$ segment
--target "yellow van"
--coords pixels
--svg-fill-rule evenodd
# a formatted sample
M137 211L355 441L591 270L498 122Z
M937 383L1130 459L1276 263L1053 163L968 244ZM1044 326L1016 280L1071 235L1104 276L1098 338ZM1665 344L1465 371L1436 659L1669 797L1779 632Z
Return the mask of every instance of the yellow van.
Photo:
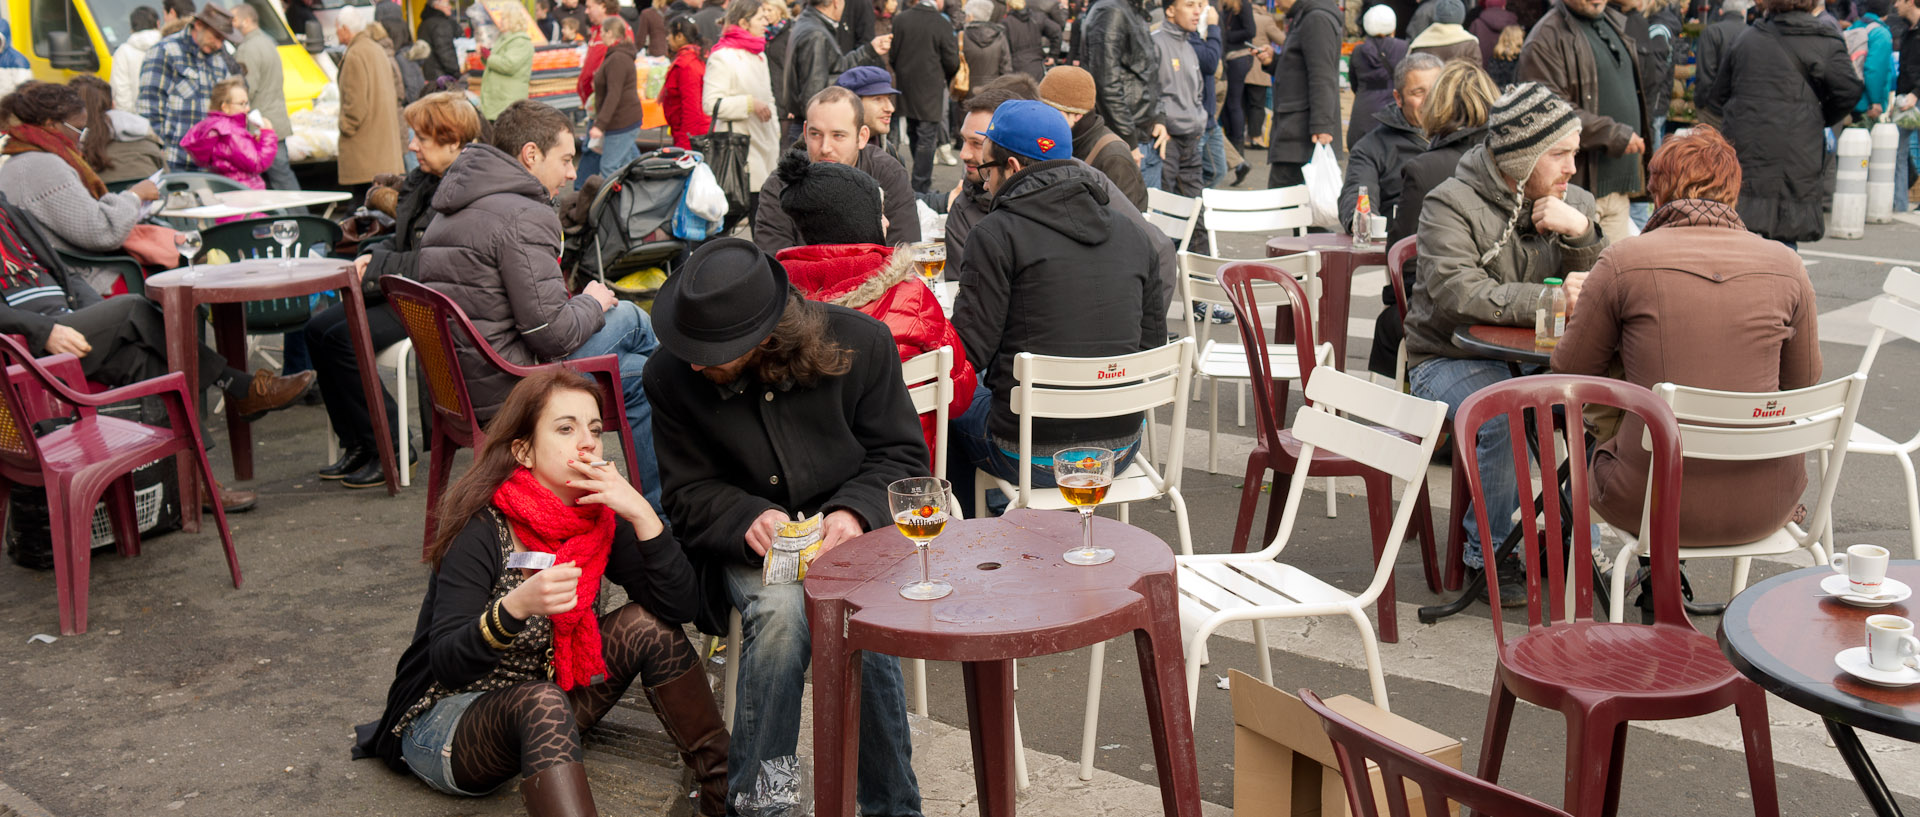
M4 0L14 37L12 45L28 58L35 79L63 83L77 74L91 74L109 80L112 54L132 34L129 18L134 9L144 4L160 11L160 0ZM329 79L310 53L291 35L278 0L245 0L258 11L262 29L274 39L282 60L284 89L289 112L310 109Z

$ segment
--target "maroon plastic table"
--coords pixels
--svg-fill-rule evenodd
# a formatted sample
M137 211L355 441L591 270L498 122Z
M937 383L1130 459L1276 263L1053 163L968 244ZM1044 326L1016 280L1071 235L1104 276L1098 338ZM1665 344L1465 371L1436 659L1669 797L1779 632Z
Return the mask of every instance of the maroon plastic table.
M1920 743L1920 687L1886 688L1860 682L1837 668L1834 656L1843 649L1864 645L1864 620L1874 614L1891 614L1913 619L1920 608L1913 599L1879 608L1859 608L1820 595L1819 581L1834 574L1829 566L1815 566L1780 575L1753 585L1734 598L1725 611L1718 637L1723 652L1736 669L1784 701L1821 716L1836 745L1877 816L1896 817L1902 813L1854 730L1863 729L1908 742ZM1891 561L1887 574L1912 586L1920 586L1920 561Z
M1353 271L1361 266L1386 265L1388 248L1377 243L1366 250L1356 251L1352 246L1352 238L1346 234L1312 233L1303 236L1282 236L1269 239L1266 245L1266 257L1279 257L1311 251L1321 252L1322 263L1319 276L1324 288L1319 301L1322 340L1333 343L1335 350L1335 368L1344 371L1346 366L1349 318Z
M1163 541L1146 532L1110 519L1094 518L1094 540L1116 551L1115 561L1089 568L1066 564L1060 555L1081 543L1079 523L1074 513L1020 510L998 518L953 522L931 546L931 574L954 585L953 594L932 602L903 599L898 587L919 579L921 564L910 541L890 527L846 542L813 562L804 585L812 637L815 805L820 817L852 817L859 730L860 650L902 657L962 662L978 798L982 817L1011 817L1014 813L1012 660L1055 654L1134 632L1165 815L1199 816L1201 805L1185 678L1173 553Z
M338 291L347 309L347 317L369 405L380 405L381 385L359 285L350 263L337 259L294 259L291 267L282 267L278 259L247 259L223 265L199 265L191 270L176 269L146 279L147 294L159 304L165 317L169 367L185 374L196 410L204 395L192 385L198 384L199 304L210 304L218 350L235 369L248 370L244 304L249 301L303 296L330 290ZM254 476L251 425L229 412L227 421L235 478L244 481ZM183 530L198 531L200 522L199 480L190 453L179 455ZM370 411L389 494L397 493L397 465L385 412Z

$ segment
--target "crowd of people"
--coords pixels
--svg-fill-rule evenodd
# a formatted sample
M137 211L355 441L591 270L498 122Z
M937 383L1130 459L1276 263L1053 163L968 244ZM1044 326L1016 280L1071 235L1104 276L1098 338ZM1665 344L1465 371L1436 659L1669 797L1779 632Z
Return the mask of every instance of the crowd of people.
M530 814L592 814L578 737L638 680L698 782L701 814L719 814L797 740L809 638L799 585L763 585L759 567L780 522L821 513L824 549L891 523L887 483L929 473L939 430L914 411L901 380L901 361L944 346L955 350L949 475L964 498L976 473L1053 486L1049 460L1021 461L1013 361L1021 352L1098 358L1163 346L1184 248L1147 222L1150 188L1192 198L1208 187L1242 185L1263 158L1266 187L1301 186L1320 147L1344 159L1339 222L1348 225L1363 193L1389 222L1387 241L1416 240L1404 328L1393 303L1380 317L1369 367L1391 378L1403 343L1409 391L1453 406L1512 373L1451 343L1460 324L1533 325L1533 306L1559 279L1571 316L1551 369L1748 392L1804 387L1821 375L1814 294L1794 246L1823 236L1833 128L1912 110L1920 66L1920 0L1670 2L1666 0L1383 0L1343 7L1334 0L911 0L674 0L636 9L608 0L494 6L472 92L459 48L472 20L450 0L430 0L413 23L393 0L333 11L339 70L338 186L393 218L393 236L355 253L374 347L407 337L377 282L397 274L450 296L496 353L517 365L616 355L637 472L623 475L604 461L598 386L560 368L516 380L463 349L468 393L489 434L468 471L445 492L428 555L434 573L381 719L362 728L356 749L451 795L482 795L517 777ZM103 298L118 273L66 261L61 254L116 252L139 242L154 172L204 170L256 189L296 190L280 59L254 5L171 0L134 10L109 74L59 84L16 78L3 98L0 229L13 236L0 330L24 334L35 353L74 353L90 378L116 386L165 371L160 313L142 297ZM746 136L745 201L727 230L679 259L648 312L597 281L573 288L562 268L560 203L642 155L644 58L666 62L658 100L677 147L722 131ZM363 395L344 306L317 312L300 336L313 370L245 374L202 348L201 386L223 389L240 417L290 405L314 383L344 452L319 475L358 488L386 482L370 417L395 405ZM1691 545L1742 542L1790 515L1805 475L1793 461L1686 466L1690 496L1742 495L1743 502L1689 501L1681 533ZM865 815L912 815L920 810L898 662L864 656L858 806ZM1467 565L1499 573L1502 602L1524 585L1513 559L1487 566L1482 543L1504 539L1516 497L1503 420L1481 432L1493 531L1468 514ZM1597 451L1596 508L1609 523L1637 530L1645 458L1630 422ZM729 733L681 624L723 634L731 610L741 618L740 701ZM1088 444L1115 450L1119 469L1141 452L1143 416L1033 422L1036 451ZM531 95L536 35L583 49L576 94L585 125ZM949 311L917 278L908 246L923 240L923 213L942 214L948 273L960 286ZM1703 16L1690 90L1699 125L1670 129L1684 17ZM298 33L320 30L314 7L291 0L286 18ZM603 576L627 589L627 605L595 604ZM1350 37L1351 111L1342 113L1343 45ZM951 189L936 188L936 164L963 165ZM554 553L554 567L526 569L515 553ZM1910 178L1912 131L1902 129L1901 179ZM230 510L254 498L224 491Z

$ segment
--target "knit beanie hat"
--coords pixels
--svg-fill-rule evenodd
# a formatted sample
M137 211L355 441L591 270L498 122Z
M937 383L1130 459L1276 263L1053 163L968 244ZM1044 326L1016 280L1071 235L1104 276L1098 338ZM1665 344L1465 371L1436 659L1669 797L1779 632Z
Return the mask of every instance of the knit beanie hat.
M1489 119L1488 147L1498 167L1510 179L1524 186L1538 161L1555 143L1579 132L1580 124L1572 108L1552 91L1536 82L1523 82L1509 88L1495 103ZM1444 3L1458 3L1460 0L1440 0Z
M1096 90L1094 80L1089 72L1077 66L1056 66L1047 70L1039 86L1040 99L1064 113L1086 115L1094 110L1096 102Z
M1385 37L1393 34L1397 25L1397 19L1395 11L1391 6L1383 3L1367 10L1363 16L1363 29L1368 36Z
M776 172L785 186L779 195L780 208L794 221L803 244L881 244L886 241L882 225L882 205L879 188L874 179L856 168L832 162L812 162L802 151L793 151L783 157Z
M1433 22L1441 24L1453 24L1457 25L1463 23L1465 16L1465 9L1462 0L1438 0L1434 13Z

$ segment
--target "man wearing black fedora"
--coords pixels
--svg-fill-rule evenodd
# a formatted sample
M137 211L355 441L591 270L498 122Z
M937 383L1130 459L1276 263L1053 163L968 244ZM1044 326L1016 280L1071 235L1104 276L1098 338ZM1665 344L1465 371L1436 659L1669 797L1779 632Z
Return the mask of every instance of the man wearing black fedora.
M654 441L662 475L666 511L702 580L705 602L696 622L707 634L725 634L729 608L741 611L743 634L736 715L730 743L729 791L751 791L762 762L795 753L810 643L801 584L762 585L760 566L779 520L825 513L823 550L891 522L886 486L899 479L927 475L928 450L902 377L895 340L884 324L853 309L807 301L791 287L781 264L745 239L725 238L703 244L662 287L652 313L661 347L645 367L644 386L654 412ZM866 652L863 658L860 751L856 800L863 816L904 817L921 813L898 660Z

